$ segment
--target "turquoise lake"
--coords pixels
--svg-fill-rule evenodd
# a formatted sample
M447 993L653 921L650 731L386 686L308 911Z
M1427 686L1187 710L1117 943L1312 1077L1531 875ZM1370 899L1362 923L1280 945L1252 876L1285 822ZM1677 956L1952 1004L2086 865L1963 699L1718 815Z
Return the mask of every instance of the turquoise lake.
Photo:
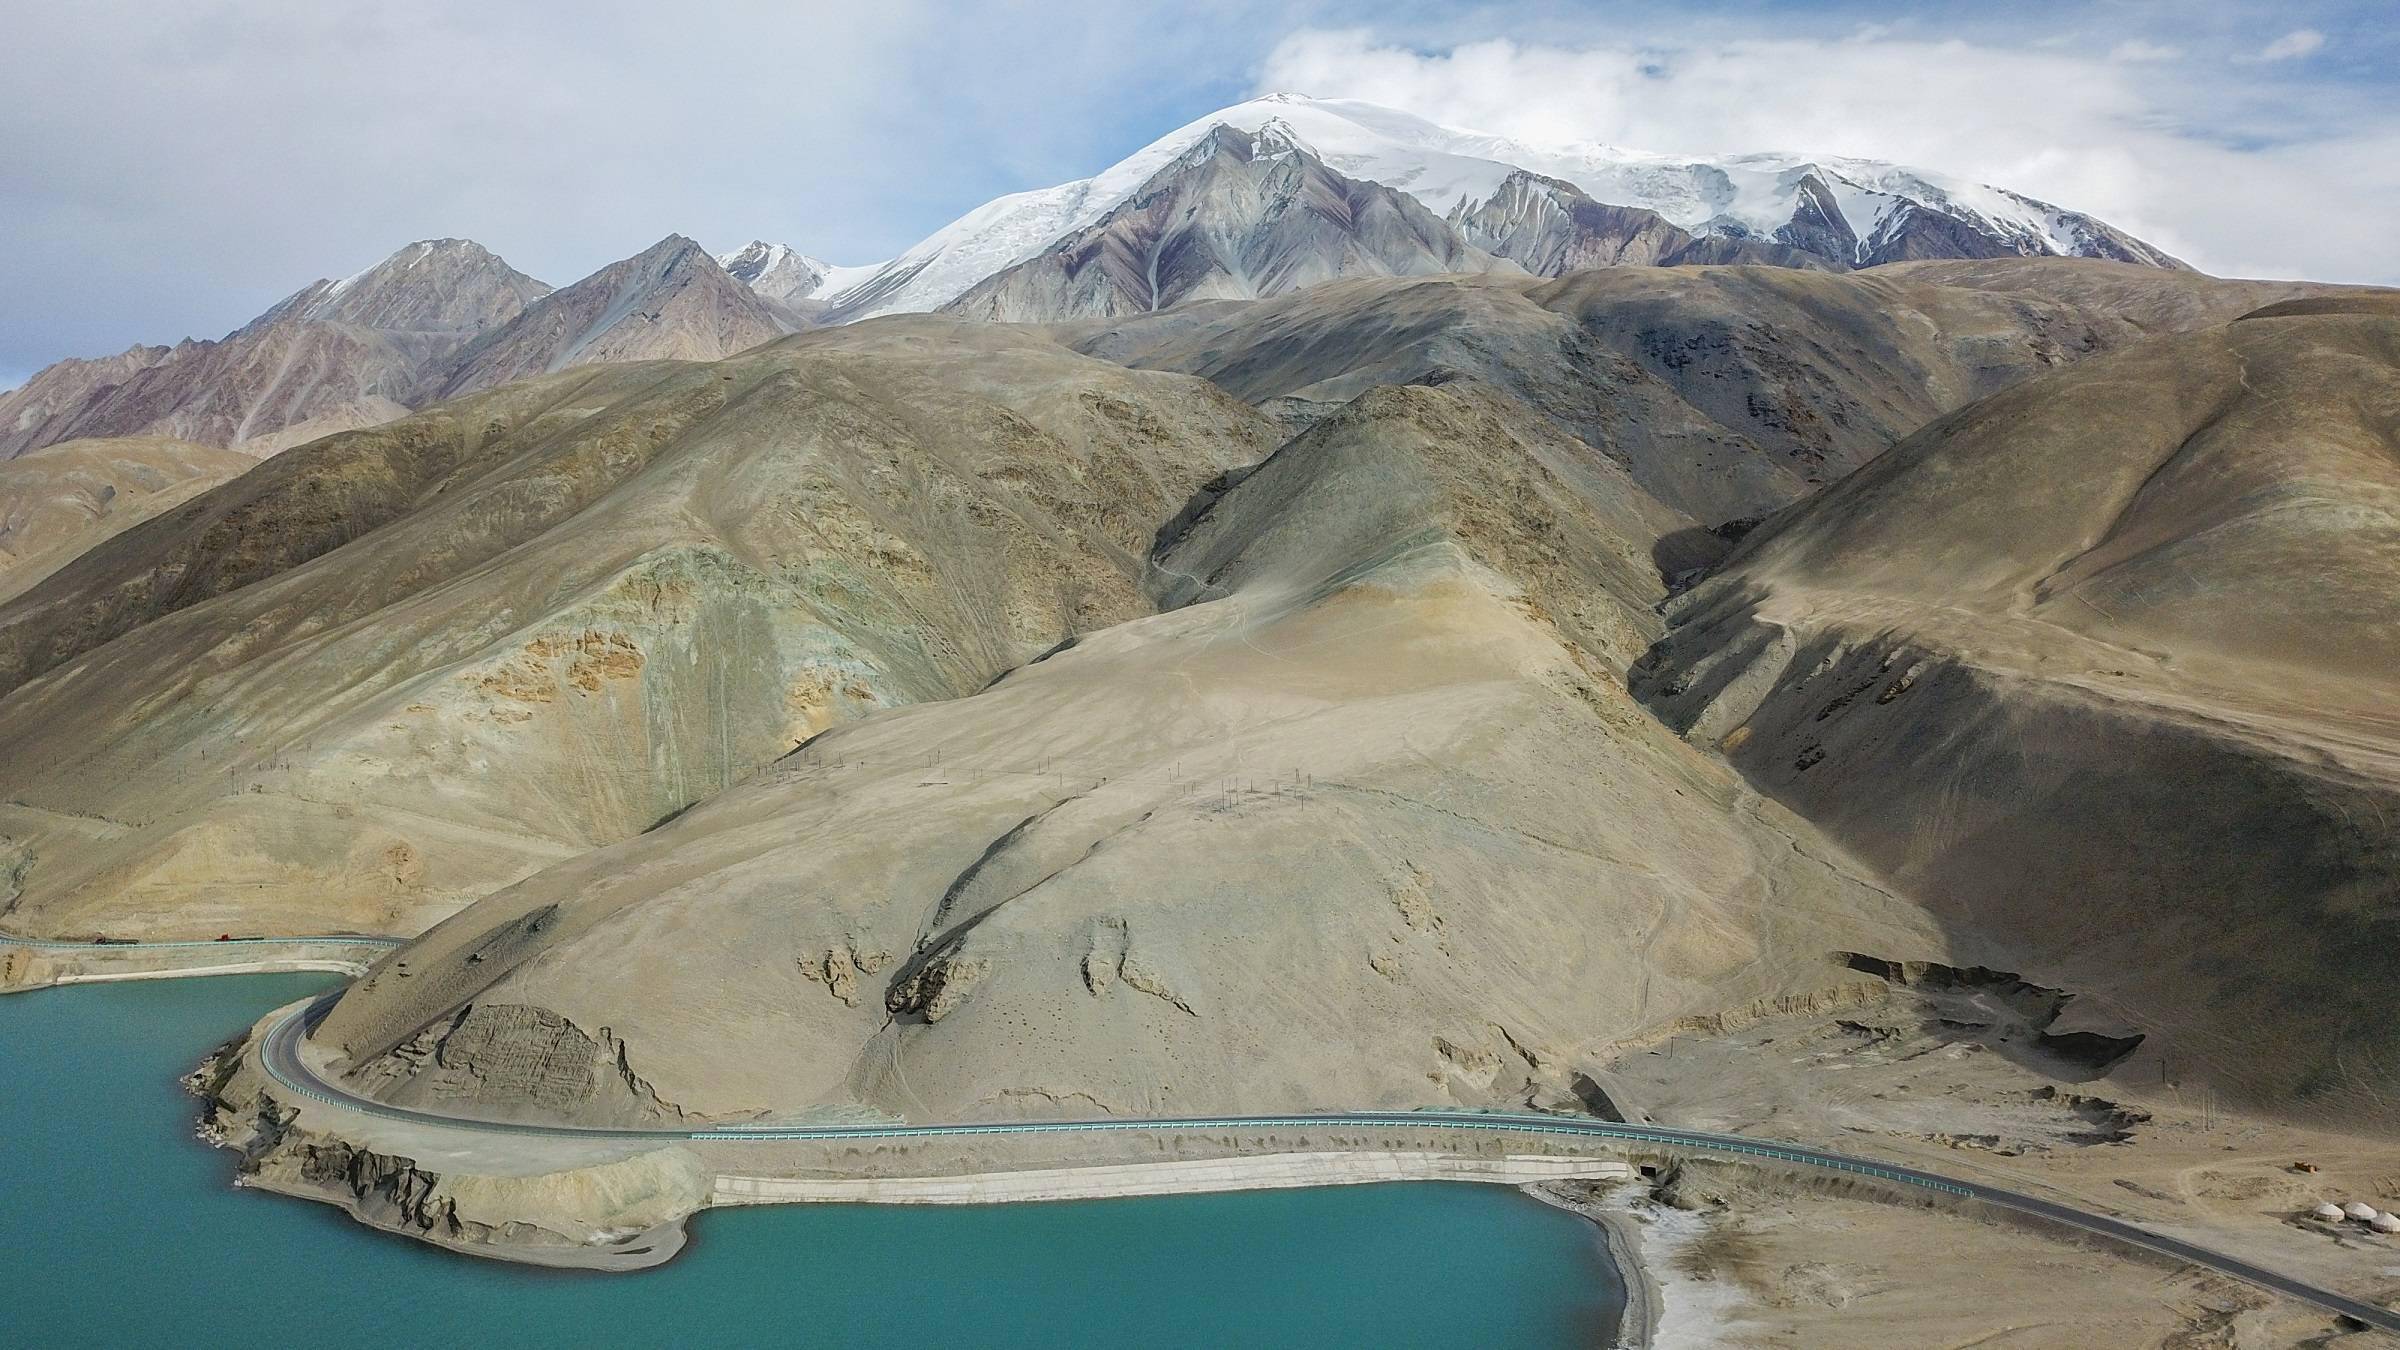
M687 1252L661 1269L629 1275L566 1273L474 1260L368 1230L329 1206L231 1189L232 1159L193 1138L196 1105L176 1083L208 1050L270 1008L328 986L328 976L227 977L75 987L0 999L0 1246L8 1287L0 1297L0 1346L718 1346L1509 1347L1594 1346L1612 1333L1623 1294L1590 1225L1502 1187L1422 1184L976 1208L774 1207L702 1215Z

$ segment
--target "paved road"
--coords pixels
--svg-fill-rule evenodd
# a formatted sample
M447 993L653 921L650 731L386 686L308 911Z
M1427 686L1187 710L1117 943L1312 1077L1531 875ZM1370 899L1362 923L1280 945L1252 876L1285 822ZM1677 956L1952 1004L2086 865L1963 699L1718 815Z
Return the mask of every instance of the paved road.
M406 939L365 935L318 935L298 937L247 937L207 940L124 942L102 942L34 939L0 934L0 946L13 946L44 950L103 952L204 948L213 949L235 948L243 946L313 944L397 947L405 944Z
M547 1126L479 1121L375 1102L325 1081L301 1063L297 1046L337 997L330 994L289 1014L270 1030L261 1047L261 1064L282 1087L300 1096L378 1117L429 1126L559 1138L724 1141L826 1140L1215 1129L1337 1129L1348 1127L1478 1130L1623 1141L1697 1154L1753 1159L1864 1176L1961 1198L1970 1198L2200 1266L2309 1303L2394 1334L2400 1334L2400 1314L2120 1220L1987 1185L1856 1157L1744 1137L1648 1125L1529 1115L1433 1111L1332 1113L1316 1115L1119 1119L931 1125L819 1126L736 1126L689 1129Z

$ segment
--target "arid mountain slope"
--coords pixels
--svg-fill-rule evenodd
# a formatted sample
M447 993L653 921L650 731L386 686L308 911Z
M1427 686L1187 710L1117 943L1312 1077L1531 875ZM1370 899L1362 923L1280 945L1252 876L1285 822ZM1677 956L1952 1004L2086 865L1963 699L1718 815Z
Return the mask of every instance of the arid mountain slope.
M1622 268L1585 271L1553 281L1500 277L1346 281L1250 305L1191 305L1171 313L1060 326L1072 346L1135 366L1202 374L1296 427L1376 384L1477 379L1508 391L1626 469L1643 488L1702 527L1759 517L1835 480L1934 418L2034 375L2163 331L2219 321L2286 294L2342 292L2300 283L2225 282L2191 273L2073 259L2016 259L1975 265L1975 285L1953 286L1907 267L1838 274L1755 267Z
M172 349L162 346L135 346L115 356L92 359L71 358L58 361L35 373L25 384L0 394L0 460L29 449L73 439L71 427L93 400L147 367L167 357Z
M80 440L46 447L0 463L0 603L20 593L106 538L163 512L255 466L257 460L241 452L163 439Z
M2400 1049L2383 957L2400 931L2400 678L2400 312L2376 297L2342 297L2139 346L2027 384L1936 423L1848 480L1762 529L1716 577L1678 602L1674 627L1635 685L1663 716L1725 750L1755 783L1824 828L1937 913L1972 960L2092 994L2081 1010L2092 1028L2146 1037L2139 1072L2196 1075L2269 1110L2391 1120Z
M2394 294L2380 289L2313 282L2223 279L2103 259L2004 259L1901 262L1873 269L1876 276L2051 300L2085 313L2114 319L2140 335L2187 332L2229 321L2268 304L2301 297Z
M1824 988L1839 976L1825 954L1861 943L1907 955L1936 951L1929 930L1629 701L1615 661L1656 625L1640 536L1659 527L1621 476L1505 396L1464 385L1376 390L1283 448L1180 528L1154 570L1174 611L1103 630L971 697L882 713L832 730L772 770L637 838L545 871L459 915L382 963L345 995L319 1032L368 1092L447 1109L549 1119L785 1118L825 1109L933 1119L1440 1103L1576 1102L1576 1069L1603 1045L1674 1021ZM513 1068L535 1042L552 1047L553 1091Z
M872 708L964 695L1069 637L1150 612L1138 585L1152 532L1212 476L1265 455L1273 433L1262 417L1198 379L1121 370L1016 330L913 319L768 348L729 362L598 366L519 384L305 447L102 544L0 609L0 825L17 894L0 903L0 927L28 933L409 932L540 865L643 829L842 719Z
M469 240L445 239L412 243L366 271L340 281L317 281L223 339L133 350L109 362L65 362L39 373L22 389L0 396L0 455L75 438L161 436L246 449L259 456L329 433L389 421L420 400L425 376L479 334L506 323L549 290Z

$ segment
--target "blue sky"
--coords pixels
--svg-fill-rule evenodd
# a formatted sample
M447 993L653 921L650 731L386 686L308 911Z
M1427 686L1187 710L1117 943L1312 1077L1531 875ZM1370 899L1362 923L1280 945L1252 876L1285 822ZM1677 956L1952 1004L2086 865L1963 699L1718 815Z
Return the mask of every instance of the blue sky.
M2390 1L2001 3L1368 4L1342 0L999 4L589 1L579 5L424 0L408 6L311 0L16 0L0 60L0 286L0 388L54 358L224 332L314 277L346 275L412 238L463 234L558 285L677 230L724 248L759 234L844 263L883 258L991 195L1086 175L1173 126L1269 87L1398 103L1437 120L1532 137L1569 135L1673 152L1788 149L1890 158L1997 182L2098 214L2221 272L2400 282L2400 31Z

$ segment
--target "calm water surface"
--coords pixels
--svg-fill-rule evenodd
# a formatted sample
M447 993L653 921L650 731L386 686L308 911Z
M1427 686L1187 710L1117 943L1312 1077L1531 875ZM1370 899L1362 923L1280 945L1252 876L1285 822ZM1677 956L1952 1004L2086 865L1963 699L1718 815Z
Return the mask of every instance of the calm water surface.
M192 1138L195 1104L175 1084L207 1050L269 1008L329 986L328 976L226 977L79 987L0 997L0 1346L752 1346L1438 1346L1527 1348L1595 1345L1612 1330L1622 1291L1588 1224L1499 1187L1424 1184L972 1208L771 1207L706 1214L684 1254L663 1268L633 1275L559 1273L468 1258L365 1230L329 1206L230 1189L231 1159Z

